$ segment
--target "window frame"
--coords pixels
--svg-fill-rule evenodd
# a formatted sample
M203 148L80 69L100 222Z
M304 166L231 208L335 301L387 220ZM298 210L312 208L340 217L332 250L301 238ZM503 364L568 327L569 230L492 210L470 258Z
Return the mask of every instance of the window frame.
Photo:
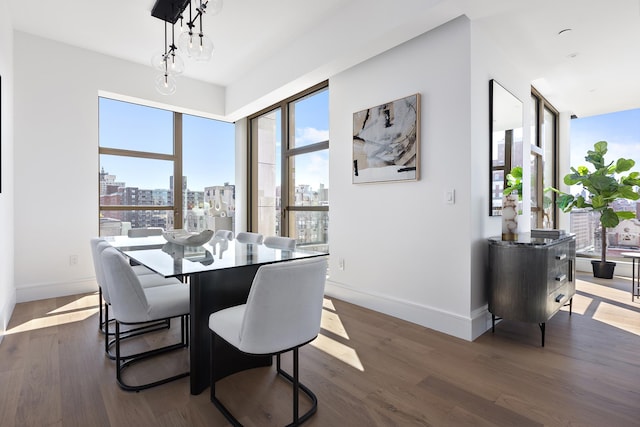
M294 226L292 222L292 212L329 212L329 206L295 206L292 202L295 196L291 193L296 189L292 186L291 173L292 163L295 156L329 149L330 140L317 142L299 147L294 147L295 137L295 129L293 117L293 104L316 93L329 89L329 81L324 81L255 113L247 118L248 151L247 163L249 189L247 196L248 213L247 218L247 230L252 231L258 230L258 150L258 139L254 128L258 128L253 122L268 114L280 110L281 147L280 159L281 163L280 180L281 189L280 220L280 236L290 236Z
M100 201L100 191L98 191L98 204L99 218L103 211L174 211L173 225L174 229L178 229L182 228L183 220L183 214L182 210L183 202L183 192L175 189L181 189L183 181L182 176L182 114L177 112L172 112L173 124L173 154L132 150L104 147L100 145L100 141L98 141L98 164L100 164L100 155L107 155L146 159L172 161L173 163L173 176L174 188L172 200L173 200L173 205L155 206L151 207L147 205L102 205ZM140 104L134 103L104 96L99 96L98 100L105 99L120 102L125 102L149 108L158 108ZM98 189L100 189L100 174L98 174Z
M558 162L559 154L559 112L533 85L531 88L531 97L537 100L535 115L535 134L531 143L531 156L535 156L537 159L536 181L532 190L536 192L537 206L531 205L531 213L537 212L542 214L537 215L537 224L530 224L536 228L542 228L544 221L544 188L549 187L558 188L559 166ZM551 149L552 159L546 159L543 145L542 144L545 121L545 111L551 112L554 118L553 123L554 128L552 135L553 139ZM556 192L550 192L551 204L552 205L550 223L552 229L558 225L559 209L556 204L557 196ZM548 183L544 182L544 162L552 161L552 182Z

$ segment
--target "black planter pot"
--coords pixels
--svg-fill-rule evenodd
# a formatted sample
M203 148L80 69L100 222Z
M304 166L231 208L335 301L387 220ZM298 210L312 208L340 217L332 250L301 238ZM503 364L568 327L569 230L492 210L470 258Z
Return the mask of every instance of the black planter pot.
M613 279L614 270L617 263L608 261L604 263L598 260L592 260L591 263L592 264L593 276L597 278L609 279Z

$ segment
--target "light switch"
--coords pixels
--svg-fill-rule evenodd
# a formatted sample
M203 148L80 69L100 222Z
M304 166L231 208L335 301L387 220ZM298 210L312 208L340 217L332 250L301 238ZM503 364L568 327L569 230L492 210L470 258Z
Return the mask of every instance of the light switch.
M455 189L445 190L445 203L448 204L454 204L455 202Z

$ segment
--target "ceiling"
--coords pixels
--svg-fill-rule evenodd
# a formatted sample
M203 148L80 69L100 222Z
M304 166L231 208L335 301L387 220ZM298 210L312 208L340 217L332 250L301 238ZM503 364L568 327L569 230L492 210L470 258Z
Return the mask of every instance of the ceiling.
M300 43L307 43L313 57L289 56L289 61L304 60L313 61L329 77L334 73L403 42L463 14L469 17L473 25L485 31L541 93L561 111L567 111L581 117L640 107L640 0L448 0L395 0L391 2L364 0L326 0L313 2L298 0L225 0L223 10L217 15L204 15L204 33L212 38L216 47L213 60L207 64L186 62L186 76L228 87L243 81L243 76L276 58L286 58L286 52L300 52ZM151 56L163 48L163 22L149 15L155 0L120 0L98 1L74 0L8 0L14 29L135 62L149 65Z

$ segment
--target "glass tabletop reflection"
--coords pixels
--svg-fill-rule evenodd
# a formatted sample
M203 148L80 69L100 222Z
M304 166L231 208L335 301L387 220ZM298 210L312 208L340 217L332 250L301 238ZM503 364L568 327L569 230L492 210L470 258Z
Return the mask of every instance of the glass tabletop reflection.
M240 243L234 240L214 239L201 246L185 246L167 242L162 236L155 236L132 238L125 236L116 236L107 240L111 245L117 248L134 261L141 264L166 277L170 277L200 273L208 271L258 264L262 264L327 255L326 253L301 249L290 251L267 247L261 244L248 244Z

